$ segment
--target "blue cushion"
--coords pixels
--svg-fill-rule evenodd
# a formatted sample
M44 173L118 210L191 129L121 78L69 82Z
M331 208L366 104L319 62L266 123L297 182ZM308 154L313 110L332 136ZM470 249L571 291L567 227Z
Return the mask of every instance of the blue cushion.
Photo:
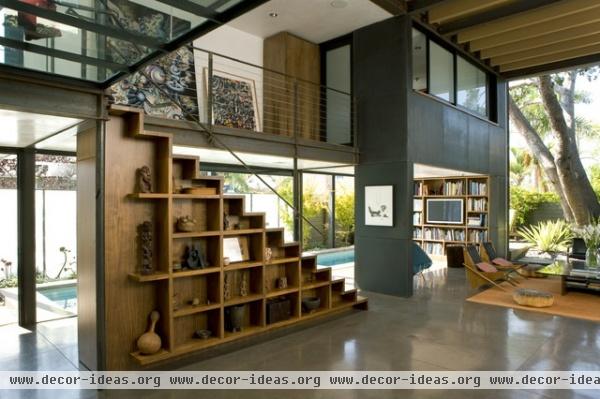
M417 244L413 242L413 274L417 274L430 267L433 263L431 259L423 249Z

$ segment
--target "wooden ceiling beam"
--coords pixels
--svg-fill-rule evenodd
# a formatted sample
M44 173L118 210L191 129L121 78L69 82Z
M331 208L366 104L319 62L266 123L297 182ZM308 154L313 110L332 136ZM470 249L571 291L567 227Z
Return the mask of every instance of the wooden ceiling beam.
M540 47L535 49L522 51L497 57L492 57L489 62L494 66L512 63L529 59L536 58L541 56L550 55L563 52L568 50L572 50L587 47L596 44L600 44L600 33L597 34L575 39Z
M428 20L430 24L440 24L450 20L453 20L477 13L502 4L515 1L516 0L452 0L452 1L435 6L430 9L428 13Z
M411 1L407 1L407 12L410 14L417 14L425 12L429 10L434 7L444 3L449 0L413 0Z
M508 32L503 33L481 39L476 40L469 42L469 47L471 51L481 51L481 50L517 42L523 42L531 38L541 36L592 23L596 23L600 21L600 8L594 8L589 10L566 16L550 23L537 23ZM600 2L596 3L600 6Z
M517 42L481 50L480 55L481 59L486 59L515 53L527 50L531 50L548 45L567 41L600 33L600 25L596 23L591 23L584 25L575 27L561 31L551 33L547 35L540 36Z
M600 3L596 0L565 0L560 2L541 7L514 15L502 18L485 24L472 27L458 32L457 39L458 43L463 43L494 36L521 28L527 27L533 24L538 24L564 18L569 15L584 12L588 10L600 7Z
M500 73L511 71L529 68L558 62L581 57L588 56L600 53L600 44L595 44L587 47L565 51L558 53L547 55L507 64L500 65Z
M584 68L600 64L600 53L566 60L543 65L510 71L502 74L503 77L507 79L521 79L540 75L541 74L547 74L556 73L577 68Z

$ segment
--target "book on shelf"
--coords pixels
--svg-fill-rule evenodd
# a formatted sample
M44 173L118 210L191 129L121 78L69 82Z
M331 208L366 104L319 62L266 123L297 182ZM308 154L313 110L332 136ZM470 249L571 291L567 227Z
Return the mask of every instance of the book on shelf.
M469 184L469 195L487 195L487 183L474 181L470 181Z
M487 222L487 215L483 214L479 214L481 215L477 215L469 216L467 219L467 226L472 227L485 227Z
M472 242L478 243L487 241L487 231L469 231L469 241Z
M454 181L448 181L444 182L443 195L452 196L459 196L464 195L463 186L463 180L458 180Z
M422 238L422 229L420 228L414 228L413 231L413 238Z
M415 181L417 182L414 182L414 186L413 192L414 196L422 196L423 194L423 182L419 181Z
M418 210L419 212L423 210L423 200L421 199L413 199L413 211L417 212Z
M443 245L440 243L424 243L423 248L428 254L437 255L443 255L444 253L443 249Z
M465 231L461 229L457 229L451 228L447 229L443 228L425 228L423 234L424 239L434 240L455 241L464 241L465 237Z
M414 212L413 215L413 224L416 225L421 225L422 223L422 213L420 212Z
M468 205L467 209L472 212L478 212L478 211L482 212L486 212L487 210L487 199L485 198L469 198L467 204Z

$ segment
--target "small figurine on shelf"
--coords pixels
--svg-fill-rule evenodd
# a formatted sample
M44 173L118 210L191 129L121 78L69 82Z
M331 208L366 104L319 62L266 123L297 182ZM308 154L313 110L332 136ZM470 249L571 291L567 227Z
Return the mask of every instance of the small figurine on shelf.
M223 264L226 266L230 264L230 262L231 262L229 257L224 257L223 260Z
M190 301L191 305L195 307L200 305L200 303L201 303L199 298L196 297L194 298Z
M137 170L137 193L152 193L152 178L150 168L147 166L143 166Z
M212 331L205 329L199 329L195 331L193 337L196 338L205 340L209 338L212 334Z
M266 247L265 250L265 261L266 263L270 263L272 259L273 255L273 249L269 247Z
M178 293L174 293L172 299L172 306L174 311L178 310L179 308L179 297Z
M177 230L180 232L190 232L194 231L197 221L190 216L186 215L178 218L176 224Z
M229 217L227 213L224 213L223 220L223 230L230 230L231 226L230 227L230 222Z
M287 277L279 277L276 281L276 287L279 289L285 289L289 286L288 285Z
M159 335L155 333L155 327L160 317L159 311L151 311L150 318L151 323L148 331L143 334L138 338L137 342L137 346L140 353L144 355L150 355L155 353L159 351L162 344L161 339Z
M141 251L141 270L142 274L147 275L153 273L153 227L152 222L146 221L138 226L139 236Z
M248 290L248 286L247 273L245 273L242 275L242 279L240 285L240 296L245 297L246 295L247 297L249 293Z
M224 279L223 296L225 301L231 299L231 286L230 275L227 273L226 272Z
M186 266L191 269L204 269L207 265L206 259L199 249L198 249L193 245L190 247L186 247L186 253L185 258Z

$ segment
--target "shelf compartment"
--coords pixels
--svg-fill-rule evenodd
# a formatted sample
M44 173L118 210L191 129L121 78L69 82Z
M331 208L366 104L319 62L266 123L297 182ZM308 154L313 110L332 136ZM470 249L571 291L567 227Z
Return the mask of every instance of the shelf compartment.
M204 231L202 232L179 232L173 233L173 238L175 239L194 238L198 238L216 236L218 236L222 233L219 231Z
M267 326L278 325L276 324L288 322L291 319L299 317L300 312L299 293L295 292L284 295L280 295L272 298L266 301L265 306L266 322Z
M307 265L304 259L302 260L301 277L301 285L304 286L312 284L325 283L329 283L331 279L331 267L317 268L313 268L313 266L309 264Z
M131 258L135 260L135 265L132 265L131 273L143 275L142 270L143 249L141 236L143 223L147 221L152 222L152 243L151 247L152 253L152 274L168 273L170 262L168 258L168 251L164 250L169 240L169 226L167 222L169 208L168 201L148 201L135 203L135 213L130 216L136 220L131 227L135 235L135 239L131 246Z
M259 299L252 302L225 307L224 311L225 331L225 338L236 336L247 335L259 331L264 325L264 319L265 319L263 303L263 299ZM241 331L232 331L232 326L230 320L232 309L235 306L242 307L244 311Z
M174 322L175 338L175 350L180 351L182 347L199 346L197 347L205 346L208 341L217 340L222 337L222 330L223 322L221 308L213 309L176 318ZM207 339L194 338L194 333L198 330L210 330L212 333L211 337Z
M158 273L154 273L146 275L139 273L129 273L128 276L132 281L141 282L149 282L163 280L167 280L169 277L169 273L159 272Z
M238 303L247 302L256 299L262 298L264 290L263 289L263 270L262 266L258 266L259 267L233 270L226 270L224 273L223 285L224 295L225 297L225 286L228 285L230 296L225 302L226 306L232 305ZM242 285L245 282L247 289L247 295L243 296L241 294Z
M355 289L345 290L345 281L341 280L331 284L331 307L334 308L341 306L347 303L355 303L357 298L357 290Z
M192 310L204 307L210 307L221 303L221 280L220 271L202 275L196 275L185 278L178 278L173 280L173 305L175 314L179 313L180 315L196 313ZM199 300L199 305L195 306L191 305L192 300L196 298Z
M320 305L318 308L311 312L306 311L302 305L302 316L305 316L322 311L328 310L330 307L330 285L320 287L307 289L302 289L301 294L301 298L314 297L320 298Z
M173 272L178 274L184 272L198 271L199 274L203 274L198 270L205 270L217 267L221 267L222 258L221 257L221 236L207 236L205 237L187 237L173 240L172 247L172 254L173 258L170 263L172 265L179 264L185 266L187 249L195 248L199 250L201 258L204 259L205 265L204 269L186 269L180 272Z
M229 196L223 198L224 229L225 231L234 230L259 229L264 229L265 223L265 213L260 213L248 212L245 208L245 198L242 196Z
M174 311L174 317L176 318L204 312L215 309L220 309L221 305L220 303L214 303L214 304L194 306L192 305L187 305L180 308Z
M220 210L220 200L218 197L214 199L190 199L177 195L178 200L173 202L173 231L177 234L188 234L177 230L177 218L185 216L189 216L196 221L195 232L220 232L222 225L222 216Z
M173 278L181 278L193 276L200 275L208 274L217 272L217 274L220 270L220 267L208 267L210 268L200 269L190 269L179 271L173 272Z
M240 262L231 262L228 267L233 266L237 263L244 262L262 262L264 257L263 235L262 231L246 234L227 235L224 239L223 247L224 245L223 257L227 257L233 260L240 255L235 248L240 248L241 252L241 258Z
M285 278L287 281L287 287L292 288L298 288L300 284L300 273L298 260L284 263L268 264L264 267L265 279L264 277L265 285L265 291L267 295L275 291L282 289L276 286L280 278Z

